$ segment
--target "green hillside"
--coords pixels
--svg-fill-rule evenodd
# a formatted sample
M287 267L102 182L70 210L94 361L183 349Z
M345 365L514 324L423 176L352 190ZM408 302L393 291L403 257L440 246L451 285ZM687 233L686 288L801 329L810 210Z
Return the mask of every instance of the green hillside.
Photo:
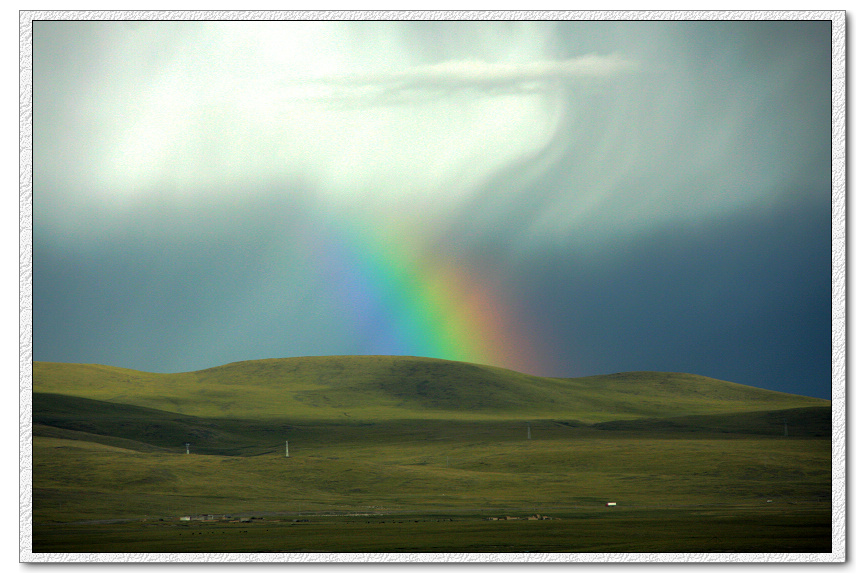
M157 374L97 365L34 363L34 392L61 394L138 406L189 415L238 418L289 417L300 419L337 419L372 420L413 418L470 419L525 419L554 417L592 422L625 419L753 411L829 405L825 400L775 392L689 374L644 372L566 379L537 377L494 367L426 358L381 356L341 356L258 360L234 363L201 371L172 374Z
M410 357L316 357L241 362L195 372L162 375L97 365L35 363L33 403L33 523L35 551L301 551L305 550L574 551L633 550L683 552L728 549L764 551L826 551L830 543L831 425L829 401L774 392L688 374L639 372L571 379L541 378L487 366ZM178 516L208 513L260 519L260 526L225 521L197 531ZM558 521L539 527L502 525L485 520L493 515L553 514ZM614 515L605 510L610 499L618 502Z

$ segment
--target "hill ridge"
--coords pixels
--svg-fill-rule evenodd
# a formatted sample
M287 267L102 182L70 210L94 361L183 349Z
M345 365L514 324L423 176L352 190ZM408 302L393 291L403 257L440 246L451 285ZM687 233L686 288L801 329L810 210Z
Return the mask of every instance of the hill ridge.
M829 405L826 400L757 388L689 373L639 371L571 378L540 377L492 366L430 358L427 357L383 356L326 356L279 358L239 361L196 371L180 373L151 373L101 365L34 362L34 392L57 393L199 416L330 418L376 419L406 417L425 418L567 418L589 422L779 409Z

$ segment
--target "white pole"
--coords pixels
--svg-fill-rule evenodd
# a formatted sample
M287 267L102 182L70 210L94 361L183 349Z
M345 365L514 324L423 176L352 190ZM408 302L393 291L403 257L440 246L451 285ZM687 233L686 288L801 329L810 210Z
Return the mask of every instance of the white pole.
M289 454L288 441L286 441L285 444L286 449L285 453L285 457L287 458L290 457Z

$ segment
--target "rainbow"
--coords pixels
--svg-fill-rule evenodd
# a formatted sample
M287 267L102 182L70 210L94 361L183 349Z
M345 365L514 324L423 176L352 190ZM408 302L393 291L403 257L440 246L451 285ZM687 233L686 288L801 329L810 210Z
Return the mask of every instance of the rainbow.
M520 322L502 293L472 270L439 254L421 253L423 246L420 238L396 227L369 229L343 225L318 239L317 257L322 273L336 290L351 315L353 331L365 339L359 353L422 356L497 366L532 374L542 374L545 368L537 343L524 324Z

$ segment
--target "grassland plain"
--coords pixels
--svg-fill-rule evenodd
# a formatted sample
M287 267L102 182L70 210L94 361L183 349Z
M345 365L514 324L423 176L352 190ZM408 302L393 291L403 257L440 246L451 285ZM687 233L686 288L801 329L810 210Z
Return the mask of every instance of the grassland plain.
M319 357L241 362L191 373L155 374L95 365L35 363L33 405L33 552L69 552L831 552L831 431L829 402L677 373L629 373L577 379L544 379L492 367L410 357ZM213 514L212 522L178 519ZM488 520L510 516L521 520Z

